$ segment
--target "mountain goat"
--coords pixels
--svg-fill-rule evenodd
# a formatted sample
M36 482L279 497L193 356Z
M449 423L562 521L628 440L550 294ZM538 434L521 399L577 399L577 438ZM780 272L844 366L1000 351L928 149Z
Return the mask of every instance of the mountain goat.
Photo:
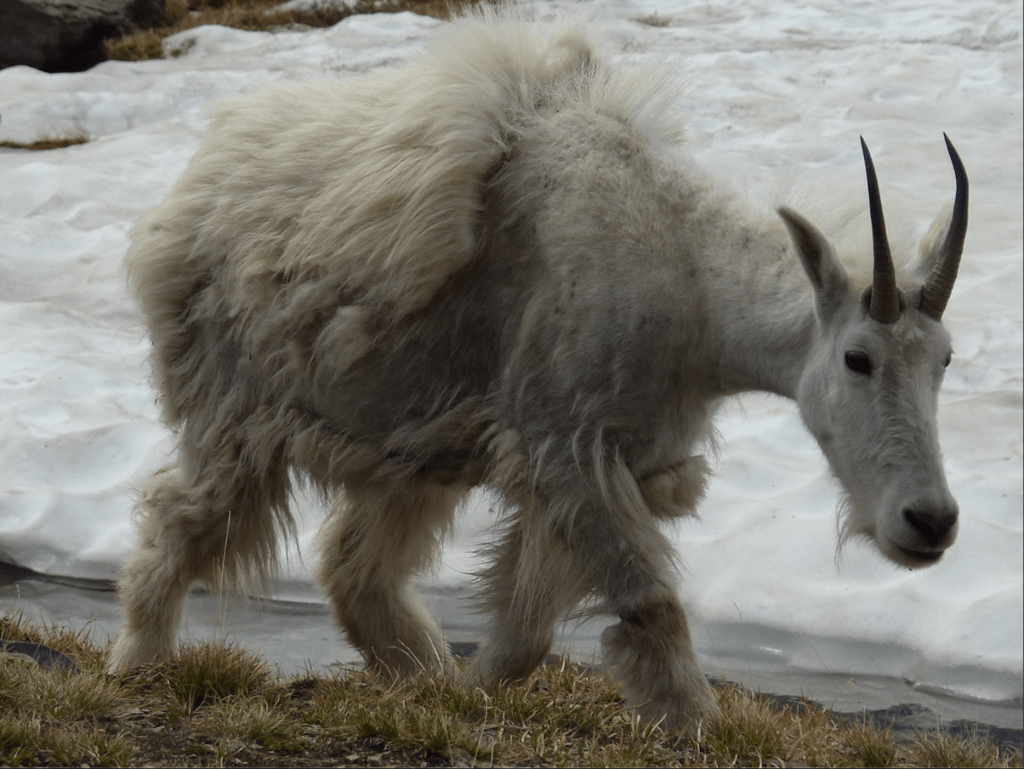
M642 715L684 730L720 712L693 650L661 522L694 512L704 493L709 464L700 454L721 398L753 389L793 398L845 490L843 536L865 535L895 562L916 568L935 563L955 539L958 509L945 481L936 431L937 394L952 348L940 320L956 276L966 233L968 184L962 162L946 139L956 178L956 204L922 245L918 262L897 274L887 240L876 175L864 146L874 243L872 283L857 286L825 236L796 211L759 216L683 156L665 78L603 64L582 32L486 11L445 26L425 54L408 66L326 85L289 86L219 108L207 141L167 200L140 225L128 259L130 281L148 323L165 420L178 431L175 460L155 474L139 498L141 538L119 585L127 619L111 654L112 671L170 656L191 583L245 588L272 576L279 536L293 527L288 505L292 480L305 477L336 503L322 531L319 577L343 631L372 668L456 670L439 630L411 593L411 577L428 565L470 488L489 487L503 501L503 529L481 581L492 632L463 674L484 681L525 678L548 653L556 621L589 594L619 620L601 636L608 668Z

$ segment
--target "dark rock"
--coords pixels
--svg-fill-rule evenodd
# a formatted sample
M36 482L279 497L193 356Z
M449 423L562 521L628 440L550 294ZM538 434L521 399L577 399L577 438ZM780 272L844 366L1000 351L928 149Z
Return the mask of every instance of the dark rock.
M49 647L37 643L6 641L0 640L0 654L20 655L32 659L41 667L54 667L71 672L77 672L78 668L74 661L65 655Z
M931 710L917 703L905 703L878 710L865 710L860 713L834 713L836 718L848 724L871 723L881 730L891 727L893 739L910 744L919 734L931 731L942 731L957 739L972 741L989 741L1002 750L1020 751L1024 746L1024 730L962 720L944 722Z
M45 574L17 564L12 558L0 550L0 587L22 581L35 581L60 585L68 587L101 592L113 592L117 589L114 581L109 579L82 578L69 576Z
M26 65L49 72L82 71L106 59L104 40L129 32L134 27L148 27L159 23L164 15L164 0L0 0L0 68L16 65Z
M478 644L474 642L468 642L448 641L449 651L457 658L467 658L472 656L478 649Z

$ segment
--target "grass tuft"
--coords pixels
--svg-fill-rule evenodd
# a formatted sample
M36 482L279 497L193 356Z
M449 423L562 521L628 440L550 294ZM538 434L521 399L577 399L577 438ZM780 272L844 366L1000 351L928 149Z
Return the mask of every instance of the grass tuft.
M266 696L267 691L273 689L270 667L253 652L230 645L207 643L187 647L171 662L156 668L154 672L163 679L174 703L181 707L184 714L191 714L205 705L224 702L230 698L247 698L258 699Z
M87 143L91 138L82 134L77 136L57 137L45 137L28 142L22 142L7 140L0 141L0 147L12 149L20 149L34 151L39 151L57 149Z
M991 766L1000 752L989 740L967 740L956 738L948 734L940 733L929 738L922 739L907 750L908 759L913 765L935 767L980 767ZM1014 756L1007 756L1013 765L1021 765L1021 755L1019 749Z
M881 731L874 727L861 724L852 726L847 741L862 766L879 767L894 767L899 765L900 753L899 745L893 740L891 726Z

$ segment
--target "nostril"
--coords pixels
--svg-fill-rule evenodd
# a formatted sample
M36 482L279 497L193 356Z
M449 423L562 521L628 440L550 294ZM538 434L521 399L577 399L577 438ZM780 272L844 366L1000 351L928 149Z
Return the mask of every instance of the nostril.
M950 531L956 522L957 517L954 513L931 512L907 509L903 513L906 520L914 530L918 532L931 547L937 547L945 541Z

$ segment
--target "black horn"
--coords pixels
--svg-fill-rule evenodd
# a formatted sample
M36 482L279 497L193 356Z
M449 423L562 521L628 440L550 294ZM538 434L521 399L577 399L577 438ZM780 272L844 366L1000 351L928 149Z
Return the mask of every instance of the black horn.
M874 258L873 279L870 297L869 313L872 318L881 323L891 323L898 319L900 312L900 305L894 265L887 236L878 182L871 156L863 137L860 138L866 170L873 241Z
M968 210L969 184L967 174L959 154L946 134L943 134L953 167L956 181L956 195L950 224L943 244L928 279L922 288L919 307L922 312L937 320L941 318L950 297L958 272L966 235L968 220Z

